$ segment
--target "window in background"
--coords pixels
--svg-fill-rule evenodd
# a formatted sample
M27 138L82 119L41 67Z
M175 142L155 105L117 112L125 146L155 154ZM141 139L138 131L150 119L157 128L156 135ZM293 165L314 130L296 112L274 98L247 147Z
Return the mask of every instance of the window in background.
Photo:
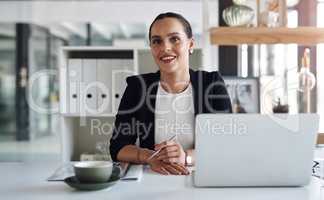
M68 22L59 23L46 25L43 27L49 27L51 34L63 37L67 42L67 46L99 46L136 47L148 47L147 33L148 27L143 23L106 23L100 22L84 23Z
M6 140L13 140L15 136L16 129L15 112L15 87L16 83L15 74L16 72L15 67L16 39L15 24L7 24L1 23L0 26L0 142Z
M15 23L10 24L0 24L0 161L15 161L38 160L55 160L60 159L60 136L58 119L58 115L47 113L43 113L29 105L23 108L29 110L28 120L27 118L28 126L27 126L29 137L21 141L17 141L17 131L16 124L18 118L16 116L17 111L15 103L16 95L16 57L17 51L16 46L16 42L19 38L16 37L17 27ZM49 29L46 27L36 25L26 24L29 28L29 34L21 35L20 41L25 36L28 40L28 52L24 55L28 57L28 67L29 79L43 70L53 70L54 73L40 76L28 90L28 94L31 95L36 105L42 108L49 108L57 106L58 102L58 66L60 62L60 49L67 42L62 39L51 35Z
M50 107L53 108L58 108L59 104L59 77L58 72L60 63L62 62L61 59L61 48L67 44L66 40L62 38L60 38L51 34L50 37L50 52L49 50L50 56L50 69L54 72L56 72L55 75L50 76L49 79L50 85L49 83L50 91ZM58 113L54 115L52 119L53 123L57 123L58 119ZM54 125L54 127L58 127L56 126Z
M28 66L28 76L29 80L43 70L49 70L55 74L46 74L38 77L28 89L26 93L33 98L33 102L41 109L52 108L58 108L59 100L59 90L58 71L61 60L61 48L64 46L109 46L143 48L146 56L151 56L148 48L147 34L148 28L145 23L93 23L89 24L85 23L79 23L61 22L63 23L45 24L31 24L23 23L25 32L22 35L16 23L0 23L0 161L10 161L51 160L60 158L60 134L59 113L45 113L28 105L23 105L23 109L16 109L16 99L25 99L25 95L21 98L18 94L16 84L16 79L17 75L16 68L17 41L24 41L25 50L20 49L25 59L20 58L20 61L26 60L26 64L18 66ZM21 118L26 120L23 123L28 137L22 138L19 142L17 138L18 132L16 126ZM26 110L26 116L19 114L18 110ZM193 56L201 57L198 51Z
M144 23L90 23L91 37L91 46L114 46L135 47L135 48L147 46L146 33L148 29Z
M91 45L94 46L112 46L113 44L113 35L119 30L116 30L116 27L115 27L111 24L93 23L91 25L90 23L91 31Z
M45 114L40 110L49 108L49 93L50 95L49 86L49 76L43 75L31 82L33 85L29 85L29 89L28 91L32 98L32 101L35 106L31 106L31 102L29 103L30 115L29 113L30 121L30 132L31 138L40 137L51 134L50 126L51 114ZM48 29L35 25L30 25L31 34L29 41L29 79L32 80L36 74L42 70L47 70L50 68L49 51L49 45L50 40L49 33Z
M87 45L88 35L87 24L85 23L78 23L62 22L64 23L57 24L56 28L57 28L64 31L66 33L68 44L66 45L73 46L83 46Z
M16 37L16 23L0 24L0 161L52 160L60 158L60 138L59 117L58 113L44 113L30 106L24 107L29 110L28 119L25 118L28 124L27 128L28 136L24 141L18 141L16 137L17 134L16 123L17 122L15 101L16 97L16 53L17 55L16 42L18 39L27 38L28 52L24 52L28 58L28 76L29 80L39 72L43 70L49 70L54 72L54 74L43 75L37 78L27 92L31 95L35 104L42 109L58 107L59 95L58 69L61 62L61 48L64 46L84 46L88 45L97 46L111 46L117 44L121 46L144 44L147 30L145 24L114 24L104 23L98 24L94 23L90 24L84 23L66 23L44 24L40 25L32 24L23 24L31 31L19 38Z

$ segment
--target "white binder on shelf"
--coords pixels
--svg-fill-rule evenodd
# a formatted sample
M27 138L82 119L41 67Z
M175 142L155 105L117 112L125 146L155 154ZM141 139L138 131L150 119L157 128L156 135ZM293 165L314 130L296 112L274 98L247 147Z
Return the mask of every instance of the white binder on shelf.
M114 70L112 76L113 89L112 96L113 99L112 103L113 109L112 107L113 112L117 113L121 98L127 86L126 79L129 76L134 75L134 70L132 70L133 68L134 63L132 59L115 59L113 63L113 68Z
M97 79L98 85L97 89L98 97L98 101L97 110L99 114L113 114L112 111L112 97L113 99L112 92L112 72L111 59L98 59L97 64Z
M82 65L83 79L81 85L81 104L80 109L81 115L86 114L84 115L92 114L96 114L97 106L97 88L96 84L97 76L97 60L95 59L82 59Z
M82 78L82 60L80 59L68 59L68 76L67 74L68 94L67 102L68 104L67 109L67 113L71 114L75 114L79 113L80 97L80 85Z

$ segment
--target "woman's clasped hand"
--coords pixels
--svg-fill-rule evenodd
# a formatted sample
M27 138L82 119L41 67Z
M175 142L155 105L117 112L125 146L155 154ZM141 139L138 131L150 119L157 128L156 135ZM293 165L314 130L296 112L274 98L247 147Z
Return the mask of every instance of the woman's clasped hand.
M185 152L182 147L178 142L174 141L166 141L155 145L155 151L160 151L157 156L157 159L161 161L163 161L167 163L175 163L185 165L185 159L186 155Z
M147 162L150 166L152 170L158 173L166 175L172 174L173 175L187 175L190 173L188 169L185 165L185 153L183 149L180 144L174 141L166 141L155 145L155 151L159 151L159 153L148 160Z

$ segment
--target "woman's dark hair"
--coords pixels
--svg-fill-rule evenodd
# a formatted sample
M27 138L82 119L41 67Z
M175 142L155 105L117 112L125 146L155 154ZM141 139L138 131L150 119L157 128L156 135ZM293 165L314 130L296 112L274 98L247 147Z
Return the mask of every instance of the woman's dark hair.
M151 30L153 26L156 21L161 20L165 18L175 18L179 20L183 26L184 28L184 30L188 38L192 38L192 29L190 23L181 15L176 13L170 12L165 12L167 13L162 13L157 16L153 21L150 26L149 31L149 40L151 40Z

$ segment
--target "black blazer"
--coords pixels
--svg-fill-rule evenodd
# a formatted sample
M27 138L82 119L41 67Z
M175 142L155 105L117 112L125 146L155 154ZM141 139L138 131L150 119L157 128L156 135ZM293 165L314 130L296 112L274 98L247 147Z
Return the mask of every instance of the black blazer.
M110 153L113 160L116 161L118 152L125 146L131 144L135 144L139 137L140 147L145 148L154 149L155 140L154 133L154 127L155 117L154 113L155 109L155 103L158 86L160 79L160 73L159 71L155 73L151 73L128 77L126 80L127 82L127 86L120 103L118 113L117 112L113 133L110 142ZM231 102L223 80L218 72L194 71L190 69L190 78L193 90L194 106L195 115L202 113L231 113L232 111Z

